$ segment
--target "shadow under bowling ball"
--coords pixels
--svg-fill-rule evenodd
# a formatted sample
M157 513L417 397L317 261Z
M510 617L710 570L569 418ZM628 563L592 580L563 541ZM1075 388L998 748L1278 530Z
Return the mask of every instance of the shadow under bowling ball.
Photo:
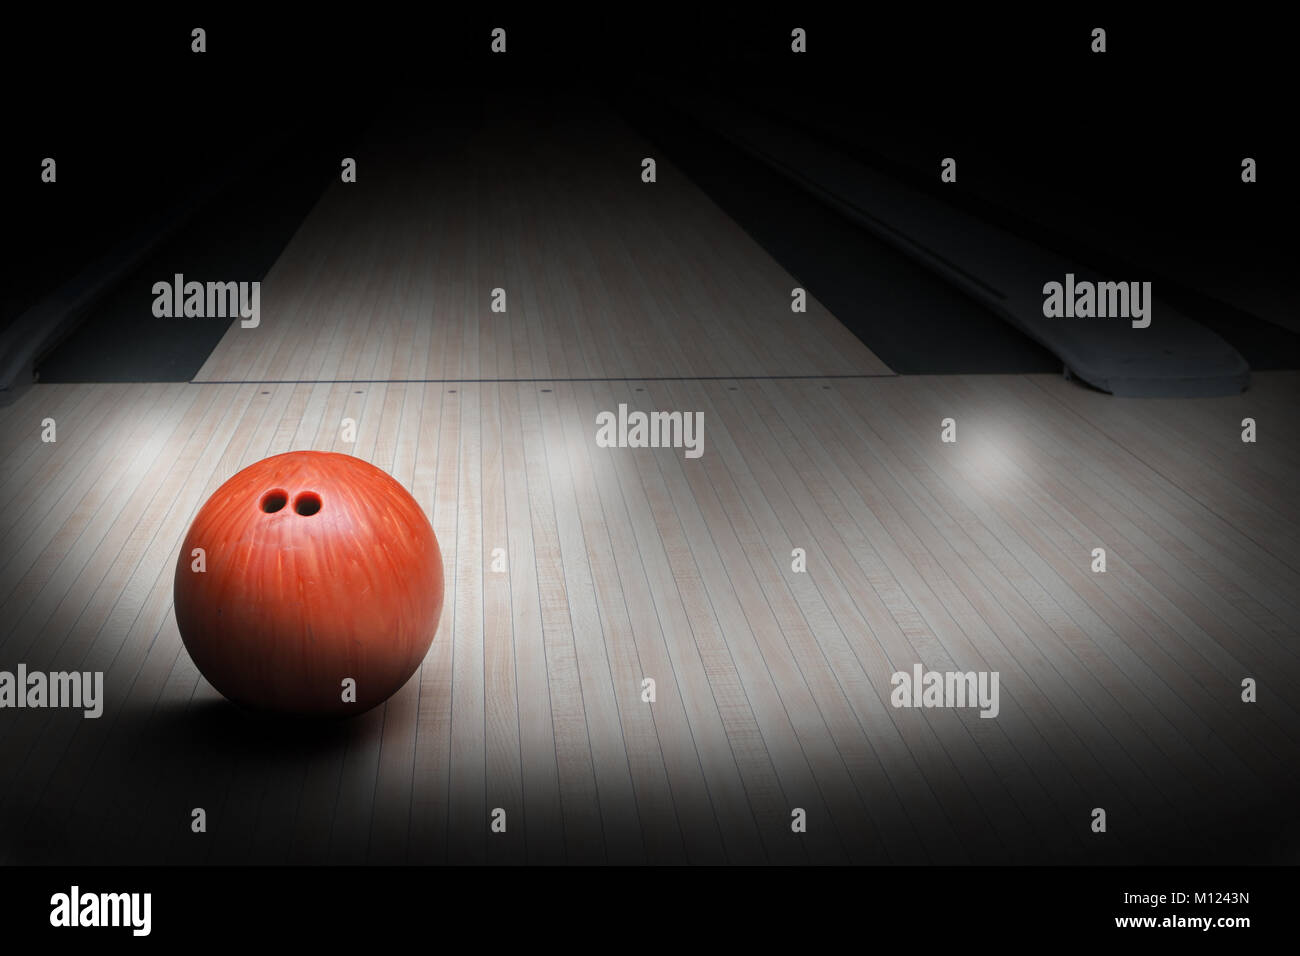
M220 697L194 702L170 714L163 707L155 714L163 737L186 750L186 759L261 758L274 762L305 756L327 755L364 740L377 731L371 728L372 721L339 719L326 720L271 711L250 710ZM163 747L160 755L167 756L174 748Z

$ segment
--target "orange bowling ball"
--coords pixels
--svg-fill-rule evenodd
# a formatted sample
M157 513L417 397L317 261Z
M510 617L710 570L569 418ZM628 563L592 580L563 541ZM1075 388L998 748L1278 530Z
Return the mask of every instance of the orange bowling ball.
M202 675L228 699L253 709L319 716L357 714L386 700L415 673L434 639L444 600L444 571L439 545L427 516L409 492L386 472L354 456L316 451L296 451L270 457L245 468L221 485L200 509L185 538L174 575L175 614L183 643Z

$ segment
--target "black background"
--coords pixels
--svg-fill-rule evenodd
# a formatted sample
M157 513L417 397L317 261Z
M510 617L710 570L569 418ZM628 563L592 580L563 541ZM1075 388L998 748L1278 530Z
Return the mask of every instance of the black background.
M1080 214L1120 234L1136 220L1159 227L1169 242L1213 248L1226 270L1247 265L1290 271L1296 194L1285 151L1294 124L1288 26L1264 12L1177 17L1098 7L1076 12L1055 4L1031 13L951 11L926 6L909 12L799 6L761 12L738 4L671 8L613 5L566 12L549 6L467 12L442 5L324 13L324 9L232 15L221 7L147 14L42 12L10 16L0 46L6 104L3 180L10 252L4 259L0 323L6 322L150 212L165 206L280 129L351 128L385 107L428 113L457 91L558 86L616 99L629 89L718 89L756 105L775 100L801 102L836 117L846 138L901 144L904 155L961 155L961 185L944 195L961 203L969 186L998 179L1029 197L1044 187L1078 196ZM42 188L38 163L47 154L59 160L59 189ZM1260 181L1243 190L1239 164L1245 155L1259 160ZM498 24L508 29L508 56L489 53L489 30ZM799 58L788 52L792 25L808 30L809 53ZM190 30L200 24L208 31L208 53L190 53ZM1108 30L1108 53L1098 56L1089 50L1094 25ZM927 166L921 185L936 189L937 178Z

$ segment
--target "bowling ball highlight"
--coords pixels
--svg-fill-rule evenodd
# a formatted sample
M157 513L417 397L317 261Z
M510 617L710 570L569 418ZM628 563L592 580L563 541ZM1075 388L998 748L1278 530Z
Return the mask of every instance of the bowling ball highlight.
M356 457L337 453L298 451L266 458L233 475L201 507L184 540L174 576L175 615L183 643L202 675L228 699L250 708L303 715L347 715L359 713L385 701L415 673L434 639L444 600L444 570L439 546L428 518L410 493L390 475Z

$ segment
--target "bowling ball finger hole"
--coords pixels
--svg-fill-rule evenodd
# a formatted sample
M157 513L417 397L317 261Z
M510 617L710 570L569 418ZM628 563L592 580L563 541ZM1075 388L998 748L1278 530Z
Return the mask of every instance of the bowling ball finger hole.
M274 513L283 509L288 502L287 492L277 489L269 492L263 496L261 503L261 510L266 513Z
M297 514L304 516L310 516L316 514L321 510L322 504L320 496L314 492L304 492L297 496L294 503L294 509Z

